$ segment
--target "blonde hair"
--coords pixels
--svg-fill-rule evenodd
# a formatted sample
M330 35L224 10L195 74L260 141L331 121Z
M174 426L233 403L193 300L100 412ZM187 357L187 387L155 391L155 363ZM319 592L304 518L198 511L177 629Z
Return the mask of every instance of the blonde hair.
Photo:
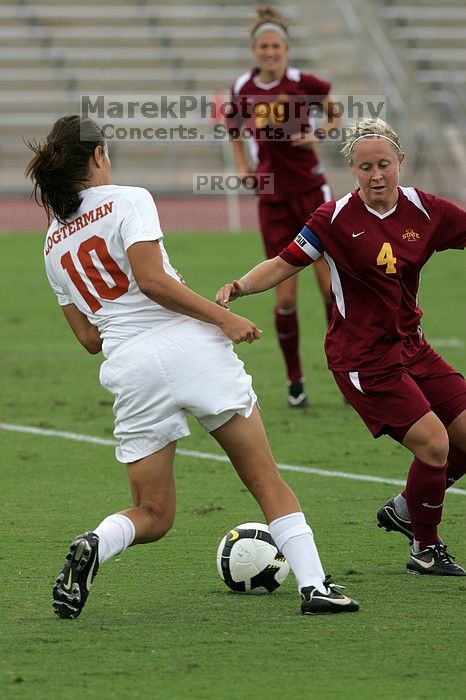
M258 6L256 9L257 19L250 25L250 33L251 43L254 44L258 36L264 31L276 31L288 44L288 26L281 14L273 8L269 6Z
M342 154L347 158L351 158L352 149L357 141L364 138L374 136L388 140L396 149L398 153L401 153L401 147L398 134L384 121L379 118L366 118L350 125L349 130L349 134L346 141L341 150Z

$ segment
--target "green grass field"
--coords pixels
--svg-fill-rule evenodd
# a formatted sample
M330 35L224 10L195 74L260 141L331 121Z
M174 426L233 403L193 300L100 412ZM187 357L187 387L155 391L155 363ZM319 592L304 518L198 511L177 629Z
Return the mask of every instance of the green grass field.
M264 519L228 463L180 454L176 463L178 505L176 526L161 543L134 548L102 567L83 615L76 621L60 621L51 612L51 588L73 535L93 527L107 514L130 505L125 469L115 461L113 447L53 437L0 430L2 514L0 633L0 697L35 699L120 698L264 700L271 697L342 700L437 700L460 696L466 681L464 666L464 580L406 576L407 544L403 537L376 528L375 510L398 486L287 471L283 475L295 490L313 528L325 568L362 603L357 615L302 618L293 576L272 596L250 597L231 594L217 576L215 558L218 542L229 528L241 522ZM1 235L1 345L0 422L112 438L111 398L98 385L99 357L87 355L71 335L47 283L42 265L42 235ZM322 349L324 315L310 271L301 272L302 345L312 409L294 412L287 409L282 367L272 327L272 292L238 301L234 310L254 319L264 331L261 341L237 350L254 376L265 423L278 462L403 480L410 460L408 453L387 438L374 441L352 409L345 406L326 367ZM421 302L426 314L423 328L449 361L466 372L465 281L464 254L454 251L435 256L422 275ZM172 260L193 288L211 298L218 286L262 258L261 246L256 235L167 235L166 244ZM442 534L461 565L466 563L464 494L447 496ZM193 423L191 437L179 443L181 448L219 454L218 446Z

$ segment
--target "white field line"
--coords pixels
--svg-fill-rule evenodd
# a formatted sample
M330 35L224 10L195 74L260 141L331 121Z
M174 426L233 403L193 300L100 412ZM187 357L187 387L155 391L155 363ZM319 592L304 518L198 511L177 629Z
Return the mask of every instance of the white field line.
M56 437L75 441L115 447L114 440L71 432L54 430L0 422L0 429L7 431L17 432L49 437ZM340 471L333 471L297 465L278 463L279 470L287 471L353 480L405 486L405 481L398 479L362 474L357 474ZM177 448L177 455L201 459L205 459L222 462L230 462L226 456L212 453ZM452 487L446 493L466 496L466 490Z
M438 339L429 339L429 344L437 348L464 348L466 344L463 340L455 337L450 338Z

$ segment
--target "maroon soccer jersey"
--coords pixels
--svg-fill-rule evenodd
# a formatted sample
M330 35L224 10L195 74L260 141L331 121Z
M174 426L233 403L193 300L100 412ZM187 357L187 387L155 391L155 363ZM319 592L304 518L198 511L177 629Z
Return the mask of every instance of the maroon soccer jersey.
M310 74L302 74L298 69L289 67L281 80L266 84L261 83L258 79L258 69L249 71L237 79L232 88L232 113L226 119L226 125L231 136L240 135L249 147L251 158L256 165L256 173L274 173L274 194L259 195L270 199L283 200L291 195L317 188L326 181L314 149L308 150L292 146L290 140L291 134L308 132L314 129L323 113L322 101L329 93L331 84Z
M325 344L329 367L336 371L378 370L407 362L416 352L422 340L420 321L422 314L417 302L417 296L421 269L434 252L454 248L460 249L466 247L466 212L450 202L410 187L400 187L398 203L393 209L382 215L366 206L357 192L349 193L339 200L324 204L312 215L301 232L280 255L288 263L298 266L309 265L323 254L330 267L335 304Z

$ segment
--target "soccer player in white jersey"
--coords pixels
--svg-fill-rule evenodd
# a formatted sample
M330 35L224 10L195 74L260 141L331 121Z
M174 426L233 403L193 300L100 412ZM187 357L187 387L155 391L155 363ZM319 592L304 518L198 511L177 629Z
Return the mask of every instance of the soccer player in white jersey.
M386 433L413 453L405 490L380 508L377 515L380 526L403 533L414 542L407 565L408 573L448 576L465 576L465 570L455 563L438 533L446 488L466 472L466 383L463 377L440 357L426 341L420 323L422 312L418 305L418 289L421 269L435 252L466 247L466 212L451 202L411 187L399 187L399 172L404 159L398 136L382 119L368 119L354 124L343 150L358 182L358 188L338 200L324 204L313 213L300 233L278 256L257 266L240 279L224 286L217 294L217 302L227 307L230 299L270 289L324 256L330 267L335 302L325 344L328 364L340 389L376 438Z
M47 276L73 333L90 353L102 352L105 358L100 371L100 383L114 395L116 458L126 464L134 506L105 518L94 530L75 537L53 590L53 607L59 617L73 619L81 613L99 566L129 546L159 540L171 529L175 514L175 488L173 468L177 440L189 434L186 412L190 411L223 448L240 477L259 504L276 545L284 553L297 580L303 614L354 612L360 605L340 592L324 573L311 530L293 492L282 479L275 464L256 403L250 376L233 350L232 343L253 342L262 334L255 324L199 296L180 281L165 252L157 211L151 195L146 189L111 185L111 166L105 141L97 124L89 119L70 115L56 121L44 144L30 144L35 154L26 169L35 186L35 193L50 218L44 251Z

